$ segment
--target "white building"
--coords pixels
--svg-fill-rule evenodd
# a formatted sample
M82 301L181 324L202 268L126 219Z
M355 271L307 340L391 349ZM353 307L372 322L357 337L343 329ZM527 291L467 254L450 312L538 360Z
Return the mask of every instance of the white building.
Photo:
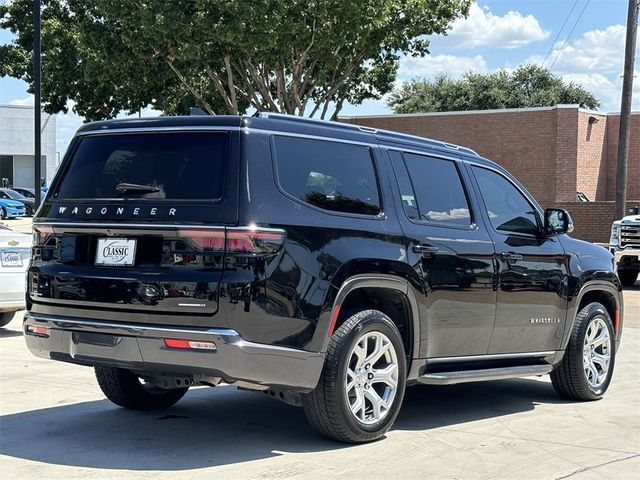
M0 184L4 178L8 179L8 185L34 188L34 172L35 168L34 155L34 107L28 106L0 105ZM46 185L50 184L57 168L56 141L56 116L42 112L41 116L42 122L42 175L45 179Z

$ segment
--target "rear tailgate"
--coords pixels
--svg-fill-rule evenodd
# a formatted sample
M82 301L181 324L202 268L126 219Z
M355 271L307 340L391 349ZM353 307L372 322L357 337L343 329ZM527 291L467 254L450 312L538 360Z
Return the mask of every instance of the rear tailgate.
M212 326L211 318L218 310L219 283L224 269L224 227L237 223L238 132L229 131L174 131L155 133L133 131L82 136L76 141L70 156L65 160L49 195L34 224L35 237L34 252L29 274L29 293L31 301L38 305L76 309L84 315L91 309L127 313L129 321L191 326ZM121 185L137 185L136 189L128 190ZM198 234L206 228L206 236Z

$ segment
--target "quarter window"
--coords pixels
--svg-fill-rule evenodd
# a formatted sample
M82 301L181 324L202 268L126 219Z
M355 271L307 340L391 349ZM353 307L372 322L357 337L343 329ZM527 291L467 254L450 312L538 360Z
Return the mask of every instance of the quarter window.
M535 235L538 231L538 218L535 209L519 190L503 176L490 170L479 167L473 167L474 174L478 182L490 222L496 230L508 233L521 233Z
M404 162L395 161L394 166L401 191L403 206L409 218L413 218L417 215L420 220L441 224L468 226L472 223L470 210L468 202L457 167L453 161L435 158L416 154L404 153ZM410 179L406 178L407 172Z
M291 195L305 202L320 208L333 211L358 214L376 215L380 213L380 196L372 157L369 147L318 140L276 136L274 139L278 177L282 189Z

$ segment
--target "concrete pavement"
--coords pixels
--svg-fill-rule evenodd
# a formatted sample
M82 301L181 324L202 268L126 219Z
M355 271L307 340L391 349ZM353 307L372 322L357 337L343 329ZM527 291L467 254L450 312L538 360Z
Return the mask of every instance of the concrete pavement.
M32 228L32 217L22 217L20 218L7 219L0 221L5 225L14 230L21 233L30 234L32 233L31 226Z
M625 292L626 316L625 329L611 388L602 401L577 403L560 400L555 394L548 378L520 379L442 387L416 387L409 390L396 425L386 438L371 445L347 446L322 439L307 424L302 411L262 395L241 391L229 386L193 389L176 407L164 412L137 413L118 408L102 398L91 369L33 358L25 348L20 330L20 313L0 335L0 464L3 478L17 479L208 478L224 479L359 478L512 479L640 479L640 375L636 353L640 350L640 283Z

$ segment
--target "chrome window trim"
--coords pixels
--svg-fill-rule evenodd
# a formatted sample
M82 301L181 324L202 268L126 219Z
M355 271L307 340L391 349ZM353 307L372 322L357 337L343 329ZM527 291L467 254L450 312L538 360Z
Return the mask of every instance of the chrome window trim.
M350 141L342 141L338 139L300 134L291 134L288 132L282 132L268 131L270 136L269 140L271 157L275 184L278 190L289 199L321 213L343 217L380 221L386 219L386 212L385 208L386 200L381 182L381 171L379 163L374 152L380 145ZM282 137L297 138L327 142L332 143L341 143L359 146L367 148L376 180L376 185L378 194L379 206L380 211L376 215L347 212L326 209L312 204L289 193L281 184L278 166L278 160L277 149L274 138L275 136ZM266 132L266 130L260 130Z
M468 225L460 225L448 223L440 223L433 221L420 219L416 220L412 219L407 216L408 221L416 225L424 225L442 228L449 228L467 231L474 231L478 230L478 216L470 196L470 189L459 165L462 160L458 157L451 157L444 155L434 154L430 152L422 152L409 149L405 149L398 147L389 148L385 145L383 148L396 151L400 153L415 195L418 196L410 173L406 163L406 159L402 153L408 153L422 156L431 157L437 160L443 160L453 162L465 197L472 222ZM394 169L393 161L388 154L388 157L391 162L391 168ZM394 170L394 174L397 183L397 176Z
M181 132L188 131L241 131L242 133L259 132L270 135L290 136L302 138L321 140L395 150L405 151L413 153L426 154L425 150L419 150L408 148L398 147L372 142L345 139L322 135L307 134L268 129L264 129L259 127L235 126L167 126L165 127L138 127L81 131L76 133L76 137L84 136L116 134L139 133ZM415 138L416 140L434 142L434 145L425 145L425 149L435 148L453 149L459 152L472 151L468 148L450 144L399 132L393 132L389 131L389 133L398 134L410 138ZM451 160L459 160L461 158L448 156L436 151L434 155ZM359 132L373 134L373 132L363 132L358 127L353 133ZM431 155L435 152L429 152Z
M374 142L366 142L319 135L306 134L294 132L281 131L266 129L255 127L243 127L242 129L243 133L258 132L272 136L280 136L291 137L314 140L329 142L349 144L363 146L371 148L379 148L378 144Z

